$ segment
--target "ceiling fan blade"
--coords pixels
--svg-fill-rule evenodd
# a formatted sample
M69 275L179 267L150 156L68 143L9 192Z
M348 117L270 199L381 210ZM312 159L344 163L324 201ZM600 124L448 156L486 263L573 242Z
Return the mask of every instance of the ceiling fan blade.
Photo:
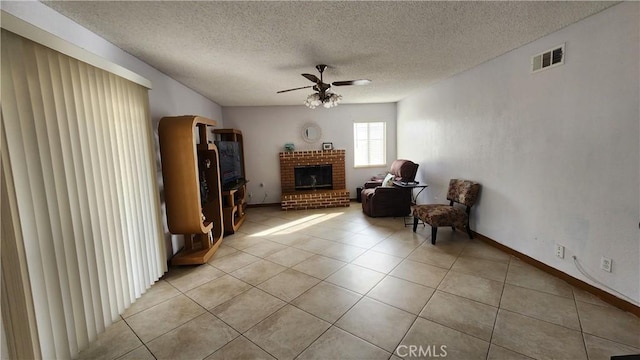
M321 81L318 77L312 74L305 73L300 75L315 83L320 83Z
M278 93L282 93L297 90L303 89L310 88L314 87L316 85L309 85L311 86L307 86L295 88L279 91L276 92Z
M338 86L357 85L367 85L371 83L371 80L365 79L359 79L359 80L339 81L333 82L332 85Z

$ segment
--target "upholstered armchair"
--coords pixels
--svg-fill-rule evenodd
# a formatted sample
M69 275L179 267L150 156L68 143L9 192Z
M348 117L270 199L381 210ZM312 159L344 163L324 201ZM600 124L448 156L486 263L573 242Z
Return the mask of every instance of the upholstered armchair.
M466 180L451 179L449 185L447 194L447 198L450 202L450 205L442 204L432 204L418 205L414 206L412 214L414 218L413 229L414 233L420 220L431 226L431 243L435 245L437 232L437 227L450 226L454 231L456 228L466 230L470 240L473 236L469 224L469 219L471 208L477 200L480 188L480 184ZM464 206L456 206L457 203Z
M362 206L363 212L367 215L373 217L395 217L408 216L411 212L411 189L399 187L387 184L382 185L382 180L365 183L365 188L361 191ZM409 160L398 159L394 161L389 172L395 181L409 182L414 181L417 171L419 165Z

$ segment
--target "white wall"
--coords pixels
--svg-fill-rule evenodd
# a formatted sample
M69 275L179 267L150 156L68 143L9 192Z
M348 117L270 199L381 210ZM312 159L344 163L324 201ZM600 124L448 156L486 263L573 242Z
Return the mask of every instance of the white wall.
M640 303L640 153L639 27L640 3L622 3L559 31L435 85L398 103L398 155L420 161L419 178L431 185L419 202L443 202L449 178L470 178L483 184L480 200L472 216L472 228L480 233L577 278L592 283L576 270L570 256L576 255L593 276L617 291ZM564 65L532 74L530 70L530 57L562 43L566 43L566 61ZM613 259L613 273L607 273L599 269L601 255ZM566 246L565 260L554 257L554 243Z
M98 35L90 31L43 4L36 1L3 1L1 7L5 11L65 40L124 67L145 77L151 81L153 89L149 92L150 96L151 115L154 123L164 116L195 114L222 121L221 108L220 106L176 81L147 64L117 47Z
M171 116L192 114L207 117L218 121L219 127L223 127L222 111L220 106L176 81L149 65L120 49L106 40L43 4L36 1L1 1L1 9L31 24L104 58L109 60L149 79L152 83L152 88L149 92L150 110L158 167L158 172L157 176L160 187L162 188L162 179L159 159L158 136L157 131L159 120L165 116ZM171 236L167 229L163 200L162 207L164 230L168 255L172 255L182 247L182 236Z
M352 199L356 197L355 190L373 175L387 171L392 162L396 157L396 103L385 103L381 104L366 104L342 105L329 109L322 108L310 109L303 106L241 107L223 107L223 116L225 120L225 126L242 130L244 139L246 177L250 180L247 192L253 195L248 202L252 204L269 203L279 203L281 197L279 154L283 149L285 143L294 143L296 150L320 150L322 142L332 142L335 149L346 149L346 183ZM379 168L364 168L354 169L353 164L353 121L385 121L387 125L387 166ZM316 122L322 130L322 138L315 144L307 144L301 137L303 125L310 122ZM259 183L264 183L265 187L260 187ZM301 94L301 99L307 95Z

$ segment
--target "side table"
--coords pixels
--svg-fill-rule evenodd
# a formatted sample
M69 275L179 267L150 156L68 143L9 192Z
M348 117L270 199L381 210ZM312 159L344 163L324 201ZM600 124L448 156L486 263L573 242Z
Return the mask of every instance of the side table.
M394 186L405 188L410 188L412 192L412 205L416 205L417 199L421 192L423 192L428 186L428 184L416 182L409 182L393 181ZM405 216L403 219L405 228L407 226L413 225L413 219L410 213L409 216ZM413 190L417 188L419 191L414 194ZM409 218L409 222L407 222L407 218Z

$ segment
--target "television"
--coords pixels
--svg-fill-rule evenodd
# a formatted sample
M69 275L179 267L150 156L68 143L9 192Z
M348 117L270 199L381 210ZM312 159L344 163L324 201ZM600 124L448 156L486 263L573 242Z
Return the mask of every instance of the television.
M233 141L216 141L215 144L218 148L220 164L220 178L223 188L228 189L233 187L244 180L242 157L242 150L239 142Z

